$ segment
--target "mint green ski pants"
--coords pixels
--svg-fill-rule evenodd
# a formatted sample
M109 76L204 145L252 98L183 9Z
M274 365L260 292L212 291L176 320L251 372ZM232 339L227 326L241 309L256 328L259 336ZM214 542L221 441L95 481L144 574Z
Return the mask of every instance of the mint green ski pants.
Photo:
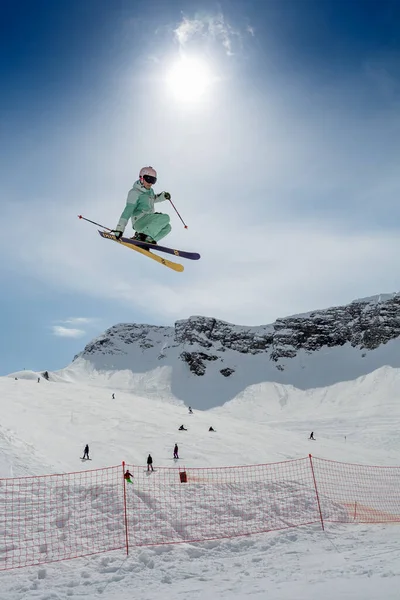
M142 233L147 235L157 242L166 236L171 230L170 219L169 215L161 213L154 213L145 215L137 220L134 225L134 229L139 233Z

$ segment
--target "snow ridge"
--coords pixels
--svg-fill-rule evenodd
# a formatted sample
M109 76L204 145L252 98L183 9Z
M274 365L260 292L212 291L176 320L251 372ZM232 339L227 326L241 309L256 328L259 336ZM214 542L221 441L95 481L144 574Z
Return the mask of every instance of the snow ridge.
M184 403L203 409L219 406L243 393L251 386L268 382L289 385L305 390L329 386L342 381L351 381L385 366L400 367L400 294L385 294L352 302L346 305L278 319L272 324L250 327L231 324L211 317L195 316L176 322L174 327L129 323L115 325L93 340L74 359L70 366L50 375L51 380L78 382L92 381L115 389L130 390L145 397L158 398L162 394L165 399L173 403Z

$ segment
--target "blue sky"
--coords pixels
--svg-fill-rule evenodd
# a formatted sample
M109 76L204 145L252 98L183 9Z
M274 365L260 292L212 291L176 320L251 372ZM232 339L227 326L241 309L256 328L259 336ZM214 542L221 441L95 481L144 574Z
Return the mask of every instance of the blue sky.
M109 326L126 321L167 324L194 314L204 314L240 324L265 324L281 316L348 302L357 297L398 290L399 273L400 45L400 4L396 1L286 0L195 2L73 0L3 3L0 42L1 91L0 98L0 197L3 220L0 272L0 374L20 369L54 369L64 367L86 342ZM199 263L186 262L184 274L176 274L99 237L94 227L77 220L78 213L114 228L123 209L126 196L142 165L153 164L159 175L156 191L168 190L190 228L185 231L169 207L173 229L165 243L201 252ZM168 86L168 71L183 56L205 62L213 76L204 94L190 102L184 101L183 89Z

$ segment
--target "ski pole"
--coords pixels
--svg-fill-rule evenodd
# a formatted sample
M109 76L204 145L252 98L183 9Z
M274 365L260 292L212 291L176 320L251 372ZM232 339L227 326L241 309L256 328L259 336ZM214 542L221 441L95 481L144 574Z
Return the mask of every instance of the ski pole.
M169 199L170 202L175 211L183 224L185 229L189 228L188 227L183 220L181 216L173 203L171 199Z
M78 215L78 218L86 221L102 228L109 231L114 231L108 227L105 226L91 220L86 218L81 215Z

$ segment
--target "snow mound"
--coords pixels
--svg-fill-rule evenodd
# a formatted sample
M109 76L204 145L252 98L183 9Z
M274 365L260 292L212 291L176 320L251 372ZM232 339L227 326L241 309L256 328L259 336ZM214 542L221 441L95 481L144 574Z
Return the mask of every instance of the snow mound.
M16 379L33 380L38 380L38 378L42 379L42 374L43 373L29 370L21 370L23 371L18 371L7 375L7 377ZM45 381L44 377L43 380Z

